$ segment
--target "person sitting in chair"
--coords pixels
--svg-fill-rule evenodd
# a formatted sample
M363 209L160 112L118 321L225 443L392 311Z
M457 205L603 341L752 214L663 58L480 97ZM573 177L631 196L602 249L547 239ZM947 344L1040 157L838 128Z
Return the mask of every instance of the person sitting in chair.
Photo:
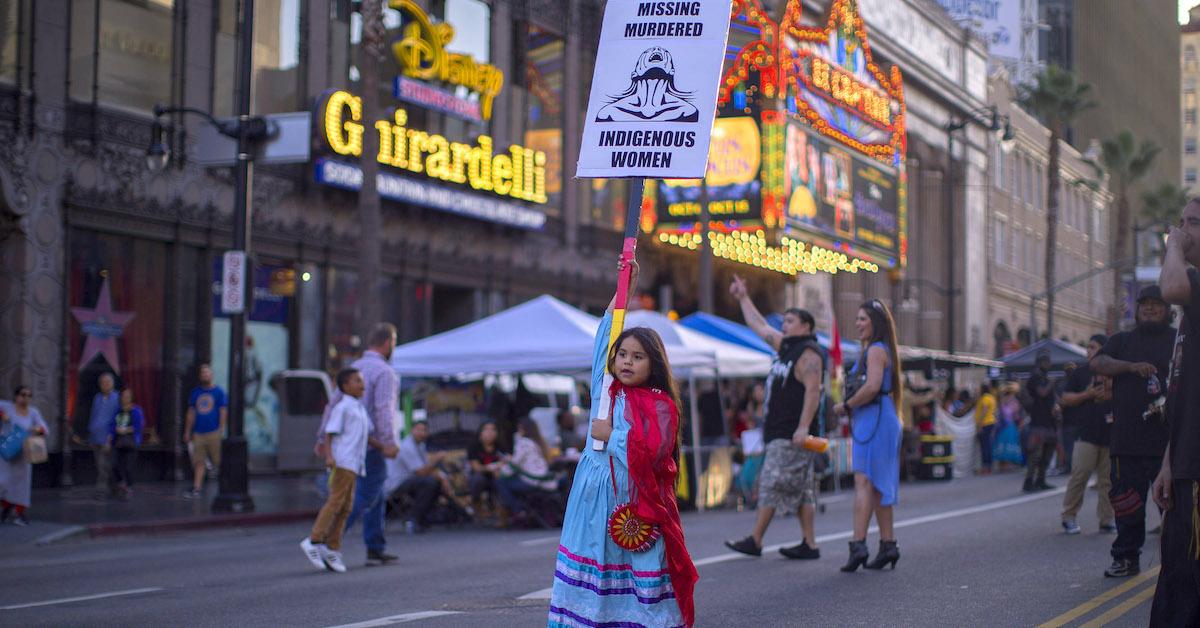
M527 517L528 497L540 491L555 491L558 485L557 480L550 472L548 463L550 450L544 439L536 422L527 416L519 420L514 445L513 456L504 458L508 465L500 472L502 476L499 482L500 499L503 505L516 517Z
M411 498L412 504L405 516L406 526L415 531L423 531L439 495L445 495L453 508L463 511L468 517L473 516L473 509L459 502L448 479L438 466L446 459L446 452L427 452L426 445L429 435L427 422L418 421L413 424L410 434L401 442L396 462L391 471L394 475L390 482L397 486L393 494L399 493Z

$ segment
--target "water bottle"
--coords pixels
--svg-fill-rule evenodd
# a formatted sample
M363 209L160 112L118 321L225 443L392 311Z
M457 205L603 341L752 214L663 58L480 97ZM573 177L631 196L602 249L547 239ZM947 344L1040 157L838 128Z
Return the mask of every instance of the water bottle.
M830 443L828 439L814 436L810 436L804 441L803 448L810 451L818 453L825 453L829 448Z
M1161 386L1160 381L1156 374L1151 374L1147 381L1147 393L1152 396L1156 396L1160 394L1161 390Z

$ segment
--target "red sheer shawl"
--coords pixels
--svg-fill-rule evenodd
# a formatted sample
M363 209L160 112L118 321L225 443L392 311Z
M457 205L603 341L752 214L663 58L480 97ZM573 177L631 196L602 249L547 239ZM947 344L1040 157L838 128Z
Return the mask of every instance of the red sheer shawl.
M677 602L686 625L694 625L694 610L693 593L698 574L686 547L675 495L675 487L678 470L674 457L679 422L678 411L670 395L661 390L644 387L628 387L614 380L610 388L613 403L619 392L625 392L625 417L630 426L627 442L627 460L633 508L639 517L658 526L665 544L667 567Z

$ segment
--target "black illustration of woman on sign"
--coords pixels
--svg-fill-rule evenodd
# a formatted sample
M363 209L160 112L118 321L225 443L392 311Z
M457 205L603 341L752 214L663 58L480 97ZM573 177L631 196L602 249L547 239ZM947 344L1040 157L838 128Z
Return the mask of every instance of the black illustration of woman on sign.
M611 101L600 109L596 118L596 122L633 121L680 122L698 122L698 110L691 102L693 93L680 91L675 85L675 66L670 52L661 47L651 47L641 54L631 74L631 84L625 91L612 97Z

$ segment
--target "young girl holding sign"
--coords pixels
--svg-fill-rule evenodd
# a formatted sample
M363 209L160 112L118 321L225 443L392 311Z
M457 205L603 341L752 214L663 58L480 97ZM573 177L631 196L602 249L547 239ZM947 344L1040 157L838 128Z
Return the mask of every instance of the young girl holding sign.
M558 551L549 614L548 626L692 626L694 619L692 596L698 574L686 549L674 493L677 470L675 459L678 431L678 395L661 338L651 329L638 327L623 331L609 349L614 304L610 304L597 332L592 371L592 422L588 445L576 471ZM634 294L639 269L633 262L628 294ZM606 443L601 451L592 446L592 440Z

